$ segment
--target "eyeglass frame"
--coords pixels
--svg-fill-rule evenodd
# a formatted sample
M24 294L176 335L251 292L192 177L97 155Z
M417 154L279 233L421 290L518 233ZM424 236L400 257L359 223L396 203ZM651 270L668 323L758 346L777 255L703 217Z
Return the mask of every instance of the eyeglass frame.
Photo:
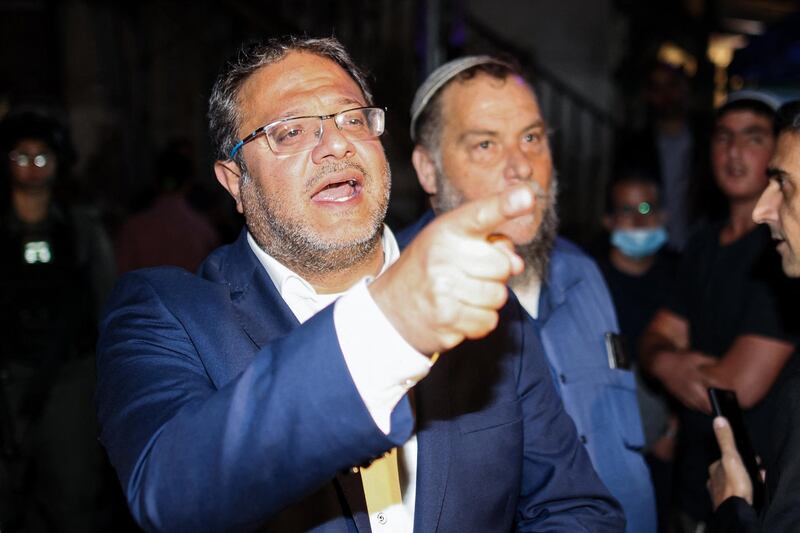
M320 115L294 116L276 120L258 128L237 142L228 155L228 159L232 160L240 149L263 133L267 140L267 145L273 153L278 154L269 142L269 138L266 134L268 129L273 127L279 124L295 120L303 119L316 118L320 119L320 124L325 120L334 118L334 124L339 131L343 131L340 125L336 122L335 117L342 114L362 109L372 109L381 111L384 116L384 128L381 133L371 138L379 138L385 131L385 114L388 109L384 107L372 106L360 106L347 109L332 114ZM303 152L302 150L295 153Z
M35 154L31 154L20 152L16 150L12 150L8 155L10 161L20 168L26 168L32 166L42 169L51 164L51 160L56 156L49 152L40 152ZM40 165L35 162L40 157L44 159L44 162ZM21 157L27 159L27 162L23 163L18 159Z

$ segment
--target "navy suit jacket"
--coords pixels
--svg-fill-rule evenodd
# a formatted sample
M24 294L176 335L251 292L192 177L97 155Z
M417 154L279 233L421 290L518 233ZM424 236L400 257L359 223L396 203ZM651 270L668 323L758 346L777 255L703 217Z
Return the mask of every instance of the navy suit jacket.
M97 405L101 439L120 478L134 517L147 531L269 531L364 532L370 528L359 475L352 469L405 442L415 430L418 442L415 531L595 531L619 531L625 526L619 507L596 476L557 395L536 334L513 301L502 310L501 326L483 340L467 342L443 355L431 371L392 412L392 432L385 436L376 426L353 384L338 344L331 305L300 326L247 244L244 232L237 241L214 252L195 275L176 268L147 269L125 275L115 289L102 322L98 353Z

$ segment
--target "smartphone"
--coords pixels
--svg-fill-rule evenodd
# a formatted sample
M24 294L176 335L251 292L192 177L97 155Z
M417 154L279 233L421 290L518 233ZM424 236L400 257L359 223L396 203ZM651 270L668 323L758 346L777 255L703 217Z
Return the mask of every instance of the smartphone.
M631 360L626 348L624 339L621 335L611 332L606 332L604 336L609 368L629 370L631 367Z
M734 435L736 446L751 480L753 491L753 507L758 511L763 504L765 495L765 487L761 477L756 455L744 423L741 409L736 396L735 391L715 388L709 388L708 392L714 416L723 416L728 420Z

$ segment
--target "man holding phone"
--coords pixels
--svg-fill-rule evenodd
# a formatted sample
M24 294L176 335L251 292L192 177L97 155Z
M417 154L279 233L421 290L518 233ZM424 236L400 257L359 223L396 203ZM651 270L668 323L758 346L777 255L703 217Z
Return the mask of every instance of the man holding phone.
M767 503L758 515L753 507L753 487L735 443L733 432L728 421L722 417L714 418L714 430L722 454L721 459L710 466L708 486L715 510L710 526L710 531L767 531L774 532L795 531L800 520L800 372L794 372L781 389L773 422L772 435L775 451L773 463L766 465ZM778 139L776 151L768 167L770 182L753 211L753 220L758 223L767 224L781 256L783 269L788 277L800 278L800 159L800 100L781 107L777 122Z

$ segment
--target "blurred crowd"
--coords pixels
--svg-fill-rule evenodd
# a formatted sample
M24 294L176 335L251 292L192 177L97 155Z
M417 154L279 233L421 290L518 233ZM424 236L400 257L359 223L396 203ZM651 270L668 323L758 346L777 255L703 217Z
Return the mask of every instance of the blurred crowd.
M699 532L710 520L714 509L706 486L709 466L721 456L713 431L709 386L735 391L753 449L766 469L773 463L776 443L770 429L781 384L797 372L798 314L790 309L800 301L797 284L785 277L768 228L753 221L753 210L770 180L768 169L777 145L776 117L787 96L762 90L734 91L718 109L695 110L689 104L691 78L680 68L657 62L642 82L649 115L644 129L618 132L612 178L608 184L600 239L585 245L598 265L612 297L621 336L619 340L634 373L644 440L642 450L655 492L658 532ZM0 267L0 324L0 531L136 531L127 511L124 495L97 437L94 402L96 325L116 277L134 269L168 265L194 272L210 252L235 236L229 214L210 206L196 186L193 145L176 138L154 156L153 186L134 212L112 218L75 193L72 172L77 158L68 129L58 113L33 107L12 108L0 121L0 150L4 158L0 175L0 242L4 251ZM520 300L525 304L525 287L520 285Z

